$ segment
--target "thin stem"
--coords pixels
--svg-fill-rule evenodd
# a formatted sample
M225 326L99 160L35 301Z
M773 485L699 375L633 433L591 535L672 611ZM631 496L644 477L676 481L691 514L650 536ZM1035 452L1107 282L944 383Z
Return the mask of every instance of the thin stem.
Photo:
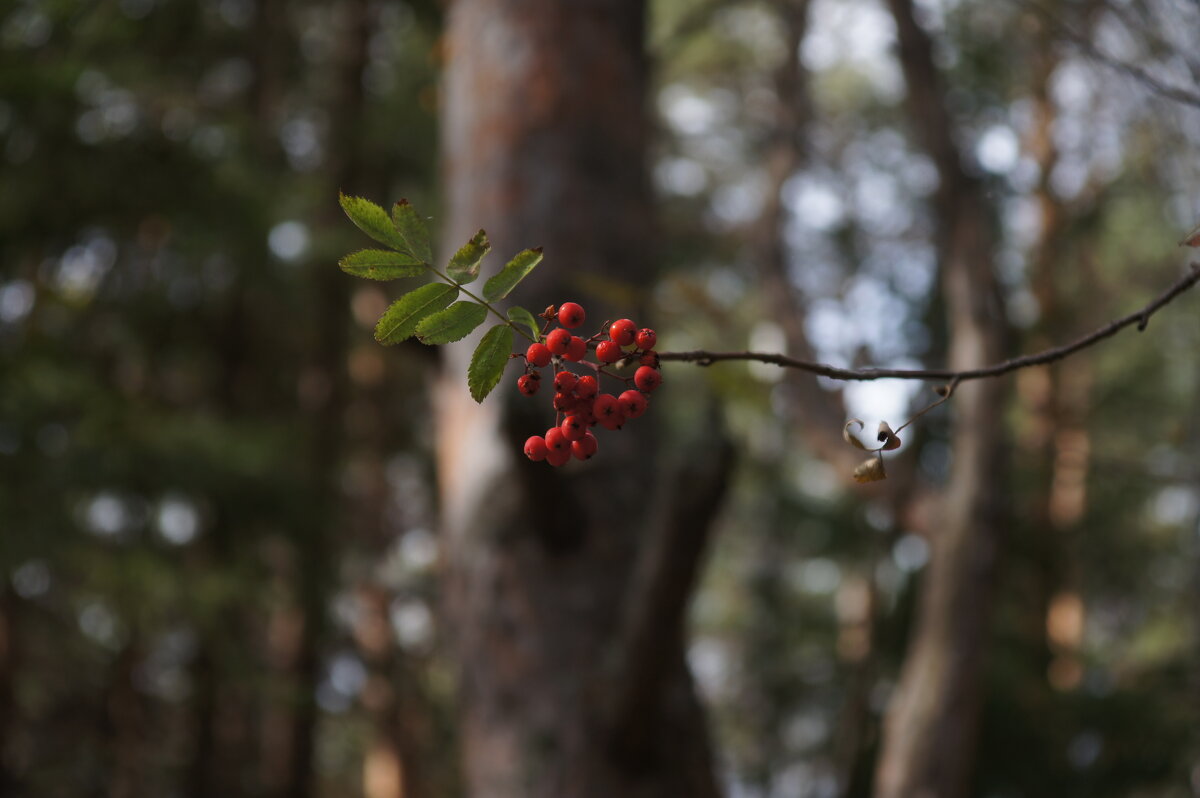
M944 387L944 392L940 398L917 412L903 424L892 432L896 436L908 426L931 410L949 400L953 394L959 382L957 378Z
M741 352L714 352L702 350L658 353L660 361L692 362L705 366L721 361L737 360L756 361L805 371L837 380L852 381L869 381L881 379L944 380L955 383L968 380L996 377L1024 368L1055 362L1091 346L1129 326L1136 324L1139 331L1144 330L1153 314L1200 281L1200 263L1191 263L1189 271L1154 300L1141 309L1111 322L1068 344L1017 357L984 367L959 371L943 369L894 369L880 368L850 369L793 358L781 354L745 351Z
M444 281L454 286L498 317L508 326L532 343L536 341L522 329L495 308L488 302L470 291L461 284L440 271L430 263L423 264Z

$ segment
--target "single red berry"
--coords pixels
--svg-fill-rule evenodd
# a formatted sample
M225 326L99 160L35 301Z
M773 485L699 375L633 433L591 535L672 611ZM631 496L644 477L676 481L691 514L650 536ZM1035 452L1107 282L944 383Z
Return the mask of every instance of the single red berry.
M590 458L596 453L598 446L598 441L592 433L588 432L584 437L579 440L572 442L571 447L572 454L579 460L585 460Z
M567 416L560 427L563 435L568 441L576 441L584 437L587 431L587 422L581 416L572 414Z
M567 353L569 346L570 340L572 336L568 330L559 328L553 331L546 336L546 346L551 353L557 355L563 355Z
M526 358L529 363L536 367L544 367L549 364L552 356L550 349L545 345L541 343L534 343L529 346L526 352Z
M529 396L536 394L540 386L540 375L535 373L531 374L525 374L519 377L517 381L518 390L524 395Z
M618 346L626 346L634 342L636 332L637 328L634 322L628 319L619 319L610 326L609 331L610 339L618 344Z
M652 349L648 349L643 353L639 359L640 364L644 366L649 366L655 368L659 368L659 358L657 353Z
M578 376L568 371L559 371L554 378L554 386L556 391L562 393L570 393L575 389L578 381Z
M595 377L589 375L580 377L576 383L575 388L576 395L582 399L590 399L595 397L598 392L598 383Z
M559 467L566 464L570 460L572 452L570 446L560 451L553 450L549 451L546 458L546 462L552 466Z
M607 363L611 363L620 359L624 355L618 342L611 341L603 341L598 344L596 350L596 356L602 362Z
M579 304L572 302L566 302L560 306L557 317L560 324L567 328L573 329L578 327L584 323L586 316L584 309Z
M578 399L575 395L567 393L556 393L552 401L553 409L559 412L565 413L573 410Z
M618 398L618 401L621 412L629 419L638 418L646 411L648 404L646 397L640 392L632 389L624 391Z
M570 442L564 436L560 427L552 427L545 433L545 440L548 450L552 452L556 452L569 451Z
M650 393L660 385L662 380L661 373L652 367L648 366L640 366L634 374L634 382L638 389L646 393Z
M587 343L580 336L572 336L569 343L568 349L564 356L568 360L575 362L581 362L587 353Z
M593 404L593 415L598 421L602 422L607 418L620 412L620 408L617 398L611 394L602 394L597 396Z
M650 328L643 328L637 332L635 340L637 347L644 350L652 350L656 343L656 334L654 330Z
M619 411L599 419L599 423L607 429L611 431L621 429L626 419L625 415Z
M540 461L545 459L549 451L545 439L541 436L532 436L525 441L524 450L525 455L532 461Z

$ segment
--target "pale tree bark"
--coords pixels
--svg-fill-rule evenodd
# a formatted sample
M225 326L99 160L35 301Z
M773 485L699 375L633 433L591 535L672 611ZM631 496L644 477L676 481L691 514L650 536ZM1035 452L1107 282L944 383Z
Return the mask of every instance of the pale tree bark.
M917 620L898 684L885 719L883 747L876 775L876 795L880 798L919 796L954 798L968 793L979 723L982 674L997 554L1002 528L1003 409L1006 385L1000 380L981 380L961 385L955 392L951 475L931 532L932 557L922 581ZM936 164L940 180L935 202L941 281L948 323L950 369L966 369L1001 359L1007 324L993 268L993 239L986 200L978 183L967 173L933 59L931 38L915 19L911 0L888 0L897 27L899 57L906 78L909 111L918 140Z
M560 471L520 458L521 441L554 423L548 395L522 399L513 414L515 367L488 401L477 406L467 394L464 377L470 344L446 348L446 371L435 392L446 628L460 672L460 708L464 771L469 795L489 798L717 795L702 713L685 664L683 616L729 461L719 449L692 458L692 470L662 482L656 474L653 435L657 407L669 403L670 383L653 396L650 412L620 432L600 434L600 453L585 464L575 462ZM443 250L450 251L483 226L501 259L529 246L545 246L546 262L519 290L517 301L535 310L569 299L581 301L589 313L587 329L626 314L640 323L652 275L650 195L645 168L649 124L646 105L648 63L643 52L644 3L628 0L563 3L552 0L458 0L449 7L442 127L446 196ZM584 289L589 284L621 299L611 304Z

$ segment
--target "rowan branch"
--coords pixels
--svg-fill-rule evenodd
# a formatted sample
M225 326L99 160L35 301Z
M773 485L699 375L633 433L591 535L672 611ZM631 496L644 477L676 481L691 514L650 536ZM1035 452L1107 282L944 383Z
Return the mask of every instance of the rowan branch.
M690 362L705 366L721 361L754 361L805 371L832 379L847 381L869 381L882 379L935 380L959 382L1000 376L1021 369L1055 362L1093 345L1136 323L1139 332L1144 330L1153 314L1200 281L1200 262L1194 262L1187 273L1142 309L1115 320L1068 344L1013 358L985 367L956 371L944 369L901 369L879 368L850 369L789 357L783 354L746 351L738 352L715 352L700 350L658 353L660 361Z

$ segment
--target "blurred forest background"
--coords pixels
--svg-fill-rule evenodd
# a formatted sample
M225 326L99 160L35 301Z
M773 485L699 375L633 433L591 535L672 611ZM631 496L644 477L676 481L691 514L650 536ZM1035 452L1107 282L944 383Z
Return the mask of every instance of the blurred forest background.
M899 423L935 397L927 384L891 381L842 385L763 365L670 363L648 416L561 473L519 461L519 441L548 422L505 381L481 409L466 396L463 347L377 346L370 329L398 288L342 275L336 258L366 242L337 209L339 189L386 203L406 196L440 228L442 258L483 225L503 258L545 244L546 262L514 299L529 307L581 300L594 321L623 314L659 329L660 349L776 350L844 365L962 368L1067 341L1148 302L1187 264L1176 243L1200 215L1200 6L1189 0L921 0L520 0L9 0L0 6L0 796L672 796L1200 796L1200 312L1185 294L1150 323L1057 364L970 386L908 430L883 483L857 487L847 476L860 457L839 438L846 416Z

